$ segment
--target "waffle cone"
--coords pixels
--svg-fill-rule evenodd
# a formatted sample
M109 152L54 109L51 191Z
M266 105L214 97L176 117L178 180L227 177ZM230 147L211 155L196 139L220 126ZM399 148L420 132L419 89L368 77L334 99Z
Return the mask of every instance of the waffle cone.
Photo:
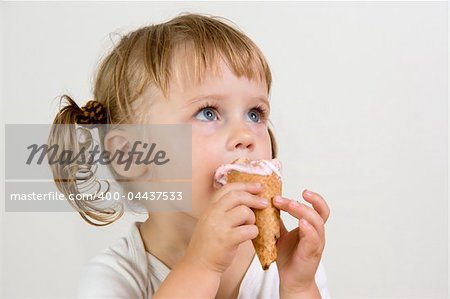
M261 183L263 187L263 191L257 195L268 200L269 206L264 209L253 209L255 214L256 222L259 232L258 236L252 240L256 253L264 270L268 269L271 263L277 259L277 249L276 244L280 234L280 210L273 205L273 198L278 195L281 195L281 180L274 172L270 175L262 175L239 172L234 170L227 174L227 182L242 182Z

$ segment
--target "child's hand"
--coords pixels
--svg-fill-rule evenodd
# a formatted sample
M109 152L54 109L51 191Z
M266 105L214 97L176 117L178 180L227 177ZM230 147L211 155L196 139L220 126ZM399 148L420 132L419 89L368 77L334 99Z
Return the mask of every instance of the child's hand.
M312 207L282 197L278 197L274 199L274 205L281 210L285 211L299 220L299 227L289 232L286 229L281 220L281 234L277 244L278 250L278 254L277 265L279 270L280 280L280 293L293 294L305 292L316 289L315 280L315 274L317 270L325 244L325 237L324 226L329 216L330 211L325 201L319 194L304 192L303 196L306 201L312 204ZM280 203L275 199L281 198Z
M261 187L257 187L256 184L246 183L229 183L224 186L215 193L208 207L198 221L186 253L186 258L202 267L215 273L221 274L231 265L237 249L240 244L248 240L255 238L258 234L258 229L255 224L255 217L254 213L250 208L262 209L268 206L262 203L263 199L255 195L261 192Z

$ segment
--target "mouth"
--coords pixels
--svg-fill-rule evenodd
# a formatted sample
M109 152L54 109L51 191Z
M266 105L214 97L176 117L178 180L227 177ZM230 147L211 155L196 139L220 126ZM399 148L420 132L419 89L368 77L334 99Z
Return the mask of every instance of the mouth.
M220 183L223 179L227 171L226 169L231 166L227 166L229 165L238 164L244 164L242 165L248 164L252 160L246 157L241 156L233 159L228 163L224 163L217 166L212 174L212 185L214 189L217 189L224 185L222 184L224 183Z
M227 163L221 164L222 165L230 164L247 163L250 161L256 160L258 159L253 159L248 157L240 156L241 157L236 157Z
M229 172L234 170L239 172L256 174L263 175L269 175L272 173L276 173L281 178L282 169L281 162L277 159L268 159L252 160L248 158L244 157L240 157L227 164L223 164L216 168L213 175L213 188L219 188L226 183L226 177Z

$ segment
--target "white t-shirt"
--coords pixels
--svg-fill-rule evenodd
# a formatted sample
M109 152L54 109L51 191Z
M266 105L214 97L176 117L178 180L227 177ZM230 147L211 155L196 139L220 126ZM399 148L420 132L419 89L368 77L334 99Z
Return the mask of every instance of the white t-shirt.
M78 288L78 298L120 298L149 299L155 293L171 270L154 256L146 251L138 228L143 222L135 222L128 236L122 238L114 245L93 257L83 268ZM250 266L243 279L239 291L239 298L243 299L268 298L279 298L278 290L279 280L276 263L272 264L267 271L263 271L256 254ZM315 279L323 299L330 298L326 283L326 275L322 263L320 263Z

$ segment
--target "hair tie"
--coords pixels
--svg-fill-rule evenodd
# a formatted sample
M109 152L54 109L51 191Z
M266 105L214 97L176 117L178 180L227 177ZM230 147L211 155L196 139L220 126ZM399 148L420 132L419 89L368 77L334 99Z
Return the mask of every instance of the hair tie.
M81 107L81 114L78 115L77 122L79 124L88 124L92 125L105 124L107 123L107 111L103 105L99 102L95 100L90 100L84 105L86 106Z

